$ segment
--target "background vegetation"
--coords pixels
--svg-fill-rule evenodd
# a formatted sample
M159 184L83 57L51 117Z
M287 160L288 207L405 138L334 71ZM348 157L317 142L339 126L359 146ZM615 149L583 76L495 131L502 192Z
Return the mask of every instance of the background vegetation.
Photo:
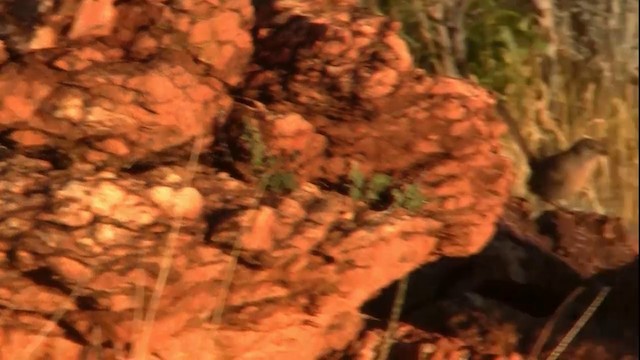
M574 206L620 216L630 224L638 224L638 0L363 0L363 5L378 13L383 13L403 23L403 33L412 51L416 64L433 73L474 79L484 86L504 95L512 113L519 122L520 131L535 152L545 154L568 147L574 140L585 135L601 139L606 143L610 156L596 176L591 188ZM527 197L525 185L528 169L523 154L506 138L505 143L508 154L517 160L519 172L514 192Z

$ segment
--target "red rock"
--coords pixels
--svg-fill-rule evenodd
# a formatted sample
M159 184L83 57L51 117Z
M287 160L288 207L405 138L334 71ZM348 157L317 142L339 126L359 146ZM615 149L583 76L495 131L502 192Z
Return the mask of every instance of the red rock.
M47 259L47 263L53 272L64 279L68 279L78 284L81 286L86 284L93 276L93 272L87 265L73 259L60 256L55 257L50 257Z
M390 94L398 84L398 74L396 70L389 68L384 68L371 74L367 82L363 84L362 92L360 96L366 99L371 99L381 97Z
M23 97L15 95L9 95L4 97L2 103L3 107L12 112L14 116L18 117L21 120L25 120L31 116L32 116L35 110L35 106L27 99Z
M97 148L108 153L123 157L130 154L130 150L124 142L118 139L111 138L103 141L97 144Z
M101 37L100 42L89 46L70 43L63 56L50 58L57 71L41 65L46 54L23 54L24 64L5 64L0 79L0 132L9 129L21 145L0 160L0 197L11 214L0 213L0 260L0 299L7 308L29 307L11 317L12 328L0 327L3 353L13 355L34 341L29 330L52 327L47 346L63 343L67 332L92 342L97 328L112 354L136 344L141 317L153 291L161 291L150 344L139 349L165 358L219 355L234 358L314 358L353 344L363 322L357 309L384 287L440 256L467 256L479 252L489 240L508 194L511 178L509 161L498 155L498 137L506 128L489 114L494 102L487 91L466 81L429 77L424 71L414 70L407 46L400 40L398 24L353 10L356 0L339 2L326 9L326 1L274 2L279 18L270 23L269 12L258 8L256 24L249 0L164 2L154 0L131 2L79 2L69 37ZM244 116L256 121L271 155L292 157L282 160L284 170L294 172L301 186L290 194L258 198L250 181L233 180L209 166L209 153L195 169L186 163L195 138L198 151L215 139L227 141L232 153L233 166L249 180L256 180L241 155L237 124ZM356 161L365 176L386 172L401 186L415 182L428 200L417 215L400 209L378 212L354 207L354 200L331 189L349 185L349 172ZM46 143L73 160L70 169L54 169L49 162L25 158L23 146ZM52 285L34 285L27 272L50 271L66 286L82 284L82 298L77 300ZM460 356L464 342L451 338L420 339L439 345L434 358ZM265 101L253 111L238 110L228 92L231 86L244 96ZM373 356L384 331L369 332L362 356ZM44 321L59 307L65 309L65 332L57 323ZM118 164L135 160L148 165L142 171L121 171ZM212 335L206 328L216 310L225 310ZM612 224L593 230L613 236L620 230ZM398 344L409 354L417 354L418 342ZM70 16L48 14L44 21L71 21ZM72 342L64 356L75 356L80 346ZM250 29L260 34L254 55ZM239 259L230 250L237 240L242 249ZM52 347L42 347L43 356L56 357ZM97 7L107 12L87 14L86 7ZM182 216L179 233L174 225L176 215ZM158 287L158 273L168 276Z
M28 130L24 130L22 131L16 131L10 134L9 138L14 141L25 147L36 146L41 146L46 144L50 141L46 136L39 132Z
M8 60L9 59L9 55L7 51L6 52L6 47L4 42L0 40L0 64L2 64Z
M261 207L260 209L247 212L244 218L245 225L248 230L240 239L241 244L243 248L251 251L264 250L271 250L273 247L273 230L276 222L275 211L269 207Z
M52 48L57 45L57 35L54 29L48 26L43 26L36 29L34 34L30 42L29 47L32 50L39 50L43 49Z
M88 36L104 36L110 34L114 26L114 21L116 16L116 12L112 2L115 0L82 0L82 1L75 15L74 21L68 36L72 39Z
M396 68L400 71L408 71L413 69L413 59L410 52L408 47L404 40L399 36L395 34L392 34L387 36L384 40L385 44L390 47L393 55L395 55L397 63ZM400 29L398 27L392 27L391 30L397 33Z

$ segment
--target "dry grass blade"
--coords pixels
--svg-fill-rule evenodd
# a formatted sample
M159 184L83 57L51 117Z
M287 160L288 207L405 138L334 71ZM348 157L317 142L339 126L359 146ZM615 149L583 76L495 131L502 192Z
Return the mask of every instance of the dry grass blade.
M578 320L547 358L547 360L555 360L561 355L571 342L592 316L607 296L611 289L610 287L603 287L596 297Z
M227 299L233 280L241 249L238 236L234 240L232 250L230 254L231 258L224 281L222 285L219 304L217 308L212 312L209 323L212 325L213 331L216 331L220 325L221 325ZM265 193L259 190L258 190L256 206L256 210L258 208ZM259 214L255 213L254 218Z
M50 323L46 326L41 329L39 336L36 341L31 342L21 354L15 358L17 359L26 359L24 360L32 359L34 353L42 344L46 340L47 336L51 333L68 310L69 309L59 309L50 319ZM77 287L75 287L69 296L74 301L77 297L79 292Z
M392 338L396 331L398 322L404 302L408 285L408 276L405 276L399 281L397 290L393 305L392 311L387 329L384 335L380 350L378 354L378 360L386 360L388 357L392 343L393 343Z
M236 238L233 243L233 247L230 255L231 258L221 291L219 305L213 313L212 311L210 322L213 326L215 330L221 324L225 306L226 302L228 296L235 272L240 252L240 248L238 238Z
M154 320L159 304L160 297L162 296L172 264L175 251L175 247L182 225L183 213L176 214L171 224L171 230L167 237L166 249L161 260L160 269L149 304L143 323L141 335L139 340L136 344L134 352L135 356L134 358L144 360L147 356L148 347ZM188 174L185 180L185 186L191 186L198 164L198 159L202 150L202 137L195 139L187 166Z
M560 317L566 310L575 300L580 294L584 292L585 288L583 285L574 289L564 300L549 319L540 333L536 342L532 348L529 354L529 359L537 359L543 347L547 341L552 331L554 326Z

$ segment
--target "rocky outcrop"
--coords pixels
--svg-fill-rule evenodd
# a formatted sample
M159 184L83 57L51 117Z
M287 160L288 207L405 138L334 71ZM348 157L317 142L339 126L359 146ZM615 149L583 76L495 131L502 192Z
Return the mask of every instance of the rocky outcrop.
M0 3L2 44L0 54L0 319L0 346L3 356L64 359L89 357L126 358L152 354L161 358L314 359L347 349L366 326L360 307L386 286L423 265L444 258L461 258L477 253L487 245L504 210L512 177L510 161L499 155L498 139L507 128L491 114L494 100L488 91L466 81L430 76L415 68L395 22L357 10L352 0L329 6L323 1L307 2L268 1L254 7L247 1L39 1ZM351 198L347 190L354 167L366 178L385 173L395 188L414 184L426 199L414 213L390 205L392 197L387 189L373 208ZM266 173L294 175L296 188L282 194L260 186ZM246 138L256 128L260 137Z
M638 267L637 237L625 231L620 219L587 213L560 211L547 212L533 222L530 207L523 199L513 198L508 202L493 239L481 252L465 259L442 259L419 268L410 275L406 299L402 310L401 323L394 336L398 340L389 353L391 359L419 358L486 357L505 359L547 358L600 292L607 294L602 303L560 357L570 359L629 359L637 357ZM351 357L369 359L370 347L382 343L388 311L396 289L392 284L378 297L363 305L363 311L374 319L347 350Z

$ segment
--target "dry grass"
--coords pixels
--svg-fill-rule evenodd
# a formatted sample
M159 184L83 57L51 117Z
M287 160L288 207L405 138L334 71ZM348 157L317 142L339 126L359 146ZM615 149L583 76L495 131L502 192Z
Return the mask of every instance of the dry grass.
M379 349L377 360L386 360L388 357L396 335L399 320L403 307L409 280L409 275L405 276L399 280L397 289L392 308L392 312L388 324L387 328L383 336L382 342Z
M149 345L156 315L161 297L164 291L174 258L176 245L183 223L183 214L179 213L172 221L170 231L167 235L165 248L160 265L160 269L147 311L141 320L142 326L141 333L134 346L133 354L135 359L146 360L149 353ZM202 151L203 141L202 137L198 137L194 142L187 166L188 172L183 185L186 187L191 187L198 165L198 160Z
M549 1L536 0L536 4L553 12L546 16L551 19L546 22L542 21L538 31L546 36L549 44L542 59L542 65L537 66L531 74L536 89L533 97L525 97L527 106L534 104L539 110L537 116L524 116L522 120L540 131L531 140L543 139L541 147L563 148L576 139L585 135L600 139L605 143L609 152L608 160L593 181L594 197L585 203L576 203L580 207L622 217L631 227L638 223L638 89L637 82L633 80L633 67L637 65L638 15L638 4L625 0L600 0L596 2L573 0L554 4ZM581 20L569 20L571 12Z
M610 291L610 287L603 287L589 306L571 328L565 335L560 342L546 358L548 360L555 360L559 358L569 345L571 342L592 316L602 303Z

